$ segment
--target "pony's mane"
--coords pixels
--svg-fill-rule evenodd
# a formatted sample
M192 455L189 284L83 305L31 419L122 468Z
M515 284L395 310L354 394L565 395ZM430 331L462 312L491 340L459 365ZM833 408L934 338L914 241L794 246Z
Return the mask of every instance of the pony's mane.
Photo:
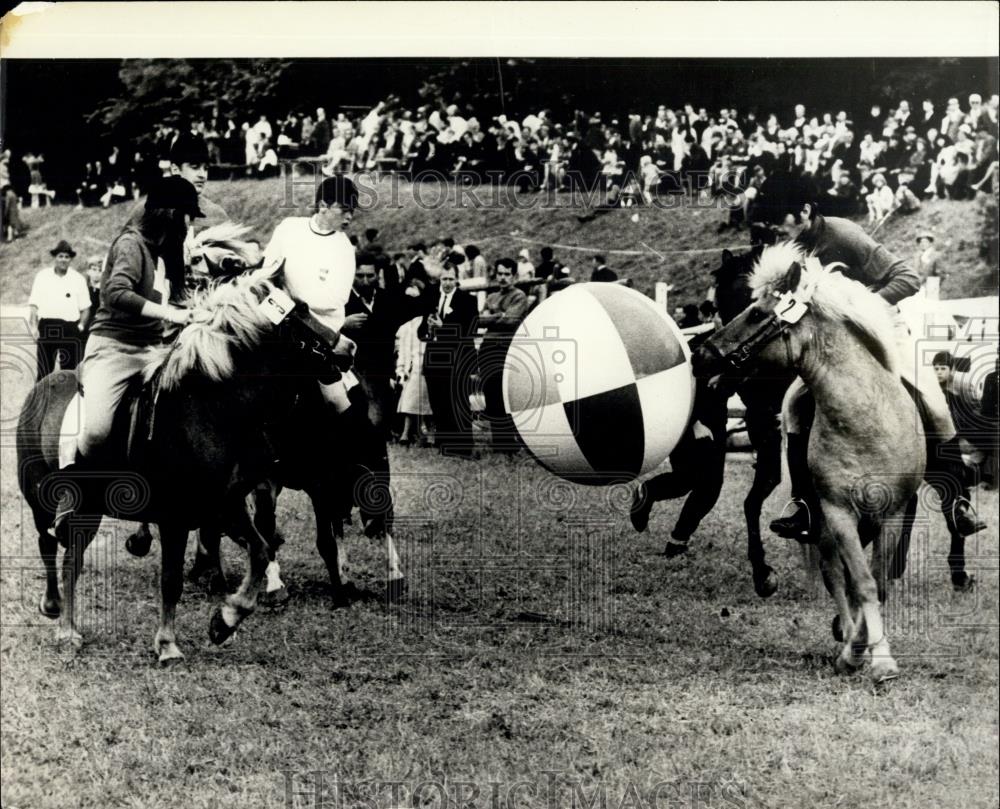
M783 242L764 249L756 264L750 283L755 300L775 292L780 293L787 289L786 279L791 265L797 262L802 268L800 287L812 287L810 310L820 318L845 324L887 370L897 374L898 362L892 323L887 305L882 298L868 290L864 285L841 274L836 263L817 269L810 269L806 264L807 254L794 242Z
M221 284L193 296L191 308L194 312L194 321L184 327L172 345L168 347L152 349L150 360L145 370L145 379L151 378L158 370L162 371L160 385L166 389L175 388L187 374L195 371L215 382L230 378L234 371L233 350L252 350L258 346L264 334L271 330L272 324L260 310L258 298L253 288L267 278L258 273Z
M191 254L202 253L213 263L218 265L220 258L226 255L234 255L240 259L249 267L258 265L263 257L258 243L242 238L252 229L248 226L238 224L231 221L208 227L200 231L193 237L188 246Z

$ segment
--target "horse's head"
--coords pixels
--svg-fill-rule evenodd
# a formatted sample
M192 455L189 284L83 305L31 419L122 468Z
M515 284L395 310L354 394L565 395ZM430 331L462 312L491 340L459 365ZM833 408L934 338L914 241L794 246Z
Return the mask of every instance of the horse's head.
M245 377L294 377L332 382L353 364L354 342L318 322L305 304L294 301L279 285L280 273L264 271L212 286L209 290L195 296L191 323L184 327L168 351L160 352L159 363L163 364L162 384L168 389L177 385L188 373L195 372L216 383L238 375ZM150 372L158 365L155 357Z
M258 243L242 238L250 231L249 227L229 222L203 229L185 243L185 256L190 278L196 287L202 287L215 280L227 280L259 266L264 258Z
M284 354L290 351L289 360L299 373L316 376L325 382L334 381L343 372L351 368L357 347L355 342L341 333L331 329L313 315L306 303L294 300L280 286L281 270L266 279L261 279L251 284L250 289L258 301L259 310L274 324L275 347Z
M699 346L692 357L695 373L700 376L712 377L720 374L738 378L746 377L749 370L756 367L790 368L798 362L802 349L802 340L795 327L808 314L816 273L821 271L815 259L810 259L792 242L762 248L755 262L751 256L733 257L716 273L721 287L726 286L725 303L716 295L720 312L728 323ZM742 299L748 304L735 316L731 308L723 315L724 306L738 306ZM745 273L736 263L752 262L753 273Z

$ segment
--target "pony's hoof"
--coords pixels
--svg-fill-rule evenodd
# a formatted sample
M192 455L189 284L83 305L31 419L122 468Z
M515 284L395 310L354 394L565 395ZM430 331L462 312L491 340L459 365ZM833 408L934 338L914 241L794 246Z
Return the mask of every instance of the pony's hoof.
M39 603L39 611L42 616L51 619L55 619L59 617L61 613L61 601L58 599L50 599L44 593Z
M870 672L872 683L879 684L895 679L899 676L900 672L898 665L892 657L881 657L873 662Z
M149 531L140 529L127 538L125 544L126 550L133 556L139 558L145 557L149 552L152 541L152 536Z
M74 629L70 630L58 629L56 633L56 643L59 648L74 652L80 651L85 643L82 635Z
M209 631L209 638L214 645L222 645L235 631L237 626L231 626L227 624L223 616L222 609L219 608L214 611L210 620Z
M952 584L954 592L963 593L968 593L974 591L976 581L974 577L963 572L952 577Z
M834 660L834 667L837 674L844 675L853 674L860 667L860 663L848 652L843 652Z
M388 601L394 603L400 601L403 597L406 591L406 579L402 576L401 578L388 580L386 592Z
M289 601L290 597L286 587L282 586L276 590L262 593L259 597L259 602L261 606L273 608L284 606Z
M839 643L844 642L844 637L840 614L835 614L831 622L831 630L834 640Z
M165 668L178 663L184 660L184 656L175 642L169 642L158 644L158 664Z
M754 575L754 588L757 595L762 598L768 598L774 594L778 588L776 577L772 569L768 569L766 573L762 576Z

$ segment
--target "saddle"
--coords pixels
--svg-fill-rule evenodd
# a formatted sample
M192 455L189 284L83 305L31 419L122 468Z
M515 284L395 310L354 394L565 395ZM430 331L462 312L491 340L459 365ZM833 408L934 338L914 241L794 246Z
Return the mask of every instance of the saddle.
M123 460L127 466L134 469L140 467L146 456L148 446L154 435L156 404L160 391L161 370L157 370L147 382L140 378L132 380L115 414L112 429L102 453L108 457ZM77 452L77 440L81 430L86 401L82 384L78 384L77 393L67 406L61 426L59 446L59 467L64 468L75 461Z

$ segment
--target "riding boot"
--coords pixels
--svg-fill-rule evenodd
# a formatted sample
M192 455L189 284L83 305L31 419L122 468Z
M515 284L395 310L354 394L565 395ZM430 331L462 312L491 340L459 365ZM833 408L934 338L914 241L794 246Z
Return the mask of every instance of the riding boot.
M966 537L983 530L987 527L985 522L979 519L971 503L967 480L967 467L961 459L961 452L957 437L942 442L928 438L928 453L927 476L938 492L941 502L941 509L949 529L953 530L961 536Z
M792 513L771 522L770 530L779 536L808 543L811 524L810 507L806 504L815 498L808 497L812 490L811 473L808 466L808 435L789 433L788 438L787 458L791 483L793 503L795 509Z

